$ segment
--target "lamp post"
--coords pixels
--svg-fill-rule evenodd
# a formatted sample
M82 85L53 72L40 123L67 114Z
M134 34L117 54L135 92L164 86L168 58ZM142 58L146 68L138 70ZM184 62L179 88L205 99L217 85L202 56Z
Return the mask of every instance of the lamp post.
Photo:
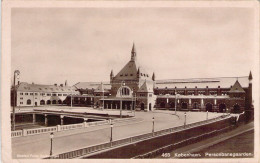
M184 114L185 118L184 125L184 129L186 126L186 112Z
M125 85L124 81L121 82L120 95L120 118L122 118L122 94L123 92L122 85Z
M206 120L208 120L208 110L207 113Z
M72 94L72 88L71 91L71 110L72 108L72 97L73 99Z
M16 78L19 79L20 70L19 72L19 70L15 70L14 72L14 76L13 91L13 110L12 125L12 129L14 132L15 128L15 109L16 99L16 95L15 82Z
M175 99L175 115L177 115L177 98L178 94L176 92Z
M136 92L134 95L134 116L135 118L135 114L136 104Z
M102 110L104 110L104 91L103 84L102 82L102 87L103 99L103 103Z
M50 156L52 156L52 144L54 136L53 132L51 133L50 134L51 145L50 150Z
M154 136L154 124L155 118L153 116L152 121L153 125L152 132Z
M113 125L112 120L110 125L111 129L111 133L110 142L112 142L113 138L112 139L113 134L112 133L113 129Z

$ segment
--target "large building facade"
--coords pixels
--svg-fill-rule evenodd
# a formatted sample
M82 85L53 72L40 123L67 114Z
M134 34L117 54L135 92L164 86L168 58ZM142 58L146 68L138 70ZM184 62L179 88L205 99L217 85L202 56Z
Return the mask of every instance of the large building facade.
M237 77L207 78L170 80L155 80L155 74L146 72L137 61L137 53L134 44L131 53L131 57L129 62L115 75L114 74L113 69L110 74L110 82L100 83L79 82L75 86L81 95L74 97L73 101L78 101L78 103L87 106L101 107L105 109L120 109L131 110L133 109L138 110L151 111L155 109L162 109L190 111L228 112L237 113L252 109L252 81L253 77L250 71L249 76Z
M65 82L64 86L63 84L57 85L58 84L51 85L33 84L35 83L30 84L25 82L21 82L16 85L15 89L12 89L11 94L11 104L12 106L15 102L15 106L33 106L54 105L67 105L68 99L67 101L68 96L74 95L75 96L79 94L79 93L74 86L67 86L67 82Z

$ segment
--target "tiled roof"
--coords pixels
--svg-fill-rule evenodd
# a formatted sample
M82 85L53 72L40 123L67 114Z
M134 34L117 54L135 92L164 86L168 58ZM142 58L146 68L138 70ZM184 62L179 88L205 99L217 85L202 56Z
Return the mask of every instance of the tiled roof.
M222 88L230 88L232 87L237 79L243 88L248 87L249 83L248 76L244 76L242 77L228 77L210 78L201 78L185 79L181 79L163 80L158 80L157 79L155 88L176 88L174 87L181 88L185 88L185 86L188 88L196 88L194 87L201 88L206 88L207 86L210 88L216 88L219 86Z
M100 84L100 82L80 82L74 85L77 89L95 89L93 90L97 89ZM105 90L107 90L111 89L111 84L110 86L109 82L103 82L103 86Z
M248 76L244 76L242 77L228 77L208 78L203 78L183 79L178 79L162 80L158 80L154 81L156 82L155 88L166 88L166 87L170 89L171 88L175 88L175 86L178 88L185 88L185 86L188 88L195 88L197 85L197 88L206 88L207 86L210 88L218 88L219 85L222 88L230 88L235 84L236 80L238 80L242 88L244 88L248 87L249 83ZM100 82L80 82L75 85L78 89L96 89L100 84ZM109 82L103 82L104 88L108 90L109 89L111 89L111 86Z
M115 77L115 79L120 80L133 80L137 78L137 73L139 67L140 76L141 74L140 78L150 78L151 80L151 77L140 65L137 61L132 61L134 60L130 61L120 70L120 71Z
M146 81L145 81L141 87L139 88L138 92L153 92L153 88L152 85L148 85Z
M25 82L22 82L18 85L17 90L17 91L26 92L71 92L71 91L75 92L76 88L73 86L61 86L49 85L33 84L29 84Z
M236 81L232 88L231 88L229 92L236 93L245 93L245 92L238 81Z

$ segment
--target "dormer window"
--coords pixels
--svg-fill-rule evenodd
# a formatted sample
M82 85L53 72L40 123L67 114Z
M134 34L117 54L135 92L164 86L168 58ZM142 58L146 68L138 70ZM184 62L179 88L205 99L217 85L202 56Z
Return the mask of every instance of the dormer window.
M130 74L130 76L133 76L133 74Z
M123 76L123 74L120 74L120 76Z
M125 76L128 76L128 74L125 74Z

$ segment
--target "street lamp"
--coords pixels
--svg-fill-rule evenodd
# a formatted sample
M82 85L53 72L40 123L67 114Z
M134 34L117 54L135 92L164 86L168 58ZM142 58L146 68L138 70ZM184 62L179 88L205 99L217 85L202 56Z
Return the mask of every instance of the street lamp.
M122 85L125 85L124 81L121 82L120 93L120 118L122 118L122 94L123 92Z
M13 91L13 113L12 122L12 126L13 132L15 129L15 110L16 96L15 82L16 78L19 79L20 71L19 70L15 70L14 72L14 76Z
M176 113L177 107L177 96L180 95L176 93L175 98L175 115L177 115L177 111Z
M103 98L103 103L102 110L104 110L104 90L103 83L100 84L102 84L102 88Z
M113 139L112 138L113 125L112 120L110 125L111 129L111 134L110 141L111 143Z
M185 115L184 128L186 127L186 112L183 114Z
M152 132L154 136L154 126L155 118L153 116L152 121L153 125Z
M51 145L50 150L50 156L52 156L52 144L54 136L53 132L51 133L50 134Z

